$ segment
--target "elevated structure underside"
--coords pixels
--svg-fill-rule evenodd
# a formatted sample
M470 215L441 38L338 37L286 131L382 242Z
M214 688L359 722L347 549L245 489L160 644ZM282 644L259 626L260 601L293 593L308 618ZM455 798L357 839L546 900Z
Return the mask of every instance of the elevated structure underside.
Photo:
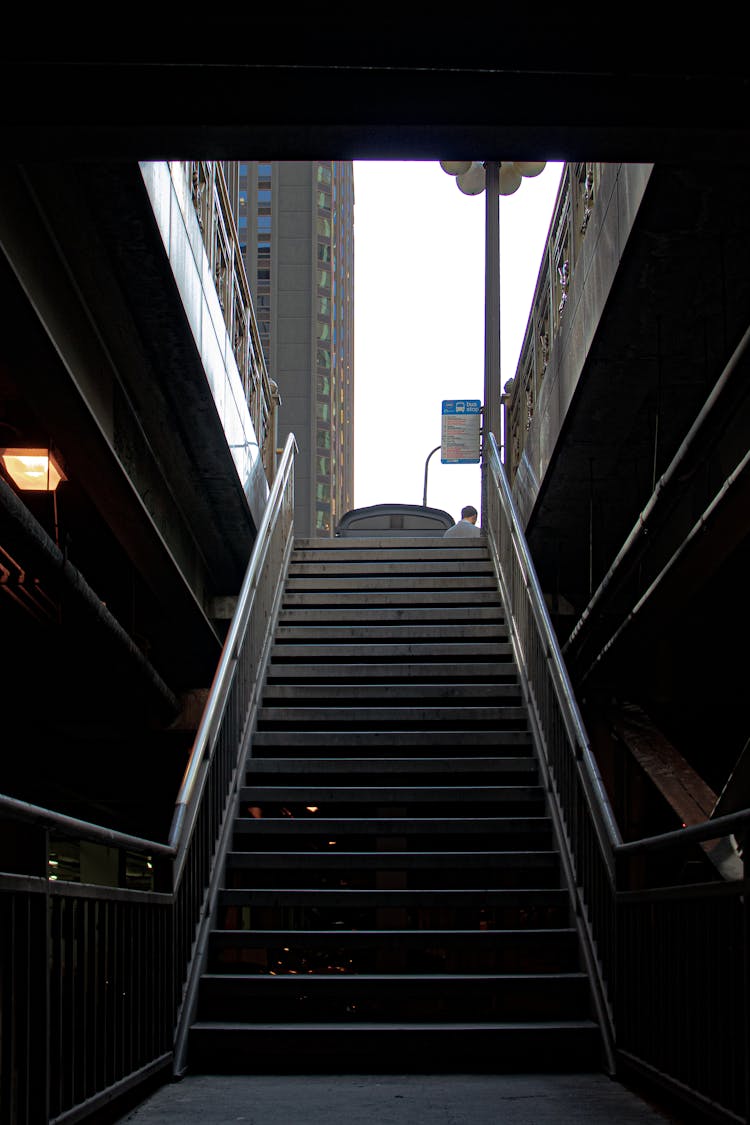
M750 161L747 66L743 38L733 26L664 29L636 20L606 30L566 14L547 21L507 17L491 36L449 28L440 36L413 29L369 28L366 34L284 33L269 24L252 35L254 58L237 44L206 49L192 29L189 48L155 26L136 40L118 32L118 56L35 36L6 45L0 73L0 111L6 172L38 162L67 162L84 183L88 166L114 213L98 212L95 271L80 214L59 235L96 323L110 327L109 350L121 364L132 360L132 321L153 350L162 383L180 399L180 381L193 360L187 337L172 327L169 291L142 236L144 219L121 189L138 160L245 158L254 152L270 159L438 159L452 156L654 162L659 173L588 362L603 372L576 406L528 533L546 592L561 593L580 613L716 380L742 329L741 310L747 308L746 175ZM685 646L686 630L723 655L709 686L728 685L715 700L723 706L736 685L725 653L732 637L716 623L739 618L746 596L746 507L730 498L721 550L708 550L697 585L688 583L679 604L693 611L648 684L652 697L669 699L673 716L687 696L696 699L697 661L682 696L657 679ZM202 524L214 593L231 593L255 532L231 488L212 425L201 430L217 473L195 486L195 506L183 495L180 506ZM151 580L162 571L149 622L156 622L166 601L184 601L186 638L171 632L170 689L206 683L205 666L219 649L215 629L164 552L156 550L147 569ZM60 359L46 354L41 368L29 362L50 344L31 319L15 278L2 273L4 311L14 310L8 346L26 360L35 385ZM124 534L148 552L147 522L125 518L124 489L109 491L109 535ZM136 277L110 259L121 228L140 255ZM186 453L176 448L167 423L161 452L176 465ZM68 418L68 445L97 435ZM41 170L33 172L38 199L52 201ZM713 493L702 485L695 496L696 519ZM664 642L664 617L657 617L647 640ZM591 554L592 463L596 520L595 556ZM704 200L698 211L678 207L676 199ZM110 281L128 308L110 306ZM67 215L79 210L81 201L68 191ZM76 397L53 407L59 421ZM77 742L80 727L75 722L63 746ZM12 379L1 390L11 400L18 389ZM39 411L52 410L51 397L35 401ZM323 87L328 92L324 104L308 94ZM124 713L128 691L120 684L119 710ZM745 721L736 714L734 744ZM66 380L49 377L57 395ZM23 695L27 714L35 697Z

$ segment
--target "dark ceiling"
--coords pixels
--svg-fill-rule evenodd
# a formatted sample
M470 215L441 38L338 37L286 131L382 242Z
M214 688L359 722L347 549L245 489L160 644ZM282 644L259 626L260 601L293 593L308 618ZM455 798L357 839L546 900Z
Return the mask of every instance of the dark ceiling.
M214 37L193 24L182 42L174 23L121 28L93 47L67 26L8 39L0 51L0 119L5 155L129 158L234 158L261 151L269 158L437 159L447 154L495 154L500 158L592 159L618 161L748 158L747 62L743 35L724 17L713 26L660 26L652 10L642 22L631 5L603 28L587 11L500 17L483 27L479 20L452 24L378 13L379 24L366 17L352 30L350 10L339 21L331 10L323 23L288 15L235 23Z

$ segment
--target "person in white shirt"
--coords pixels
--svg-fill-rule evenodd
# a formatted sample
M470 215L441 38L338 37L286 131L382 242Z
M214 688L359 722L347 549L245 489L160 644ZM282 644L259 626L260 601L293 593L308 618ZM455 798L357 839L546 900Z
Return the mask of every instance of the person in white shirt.
M462 537L481 536L481 529L476 525L478 514L477 509L470 505L466 505L461 512L461 519L455 524L444 532L444 537Z

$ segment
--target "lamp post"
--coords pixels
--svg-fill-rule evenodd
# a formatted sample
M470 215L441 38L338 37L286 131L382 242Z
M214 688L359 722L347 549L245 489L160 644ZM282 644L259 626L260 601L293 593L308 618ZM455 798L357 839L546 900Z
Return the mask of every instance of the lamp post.
M500 239L499 196L513 194L520 186L523 178L539 176L547 162L502 162L440 161L442 169L455 177L459 190L468 195L478 195L485 190L485 346L483 412L482 489L482 517L484 521L487 510L487 467L485 449L487 434L493 432L499 444L500 432L501 366L500 341L501 337L500 292Z

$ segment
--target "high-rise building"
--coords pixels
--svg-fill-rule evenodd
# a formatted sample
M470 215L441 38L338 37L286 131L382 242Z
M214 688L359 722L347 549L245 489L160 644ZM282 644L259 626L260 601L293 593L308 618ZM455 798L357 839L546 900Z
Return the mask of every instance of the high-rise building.
M299 448L295 471L295 526L299 535L333 536L338 518L353 505L353 292L354 270L353 223L354 195L352 161L249 162L239 165L238 229L268 369L280 392L279 441L294 432Z

